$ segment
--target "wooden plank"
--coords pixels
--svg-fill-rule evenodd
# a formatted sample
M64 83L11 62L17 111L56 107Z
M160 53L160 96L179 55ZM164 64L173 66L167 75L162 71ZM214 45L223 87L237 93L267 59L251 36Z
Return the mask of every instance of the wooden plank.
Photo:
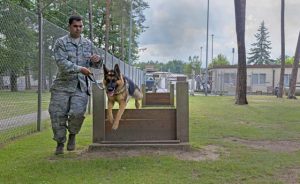
M175 118L176 114L176 109L125 109L121 119L123 120L126 119L156 119L168 121L172 121ZM118 109L113 109L113 114L115 118ZM107 112L106 114L107 108L105 111L105 116L106 118Z
M171 105L170 98L170 93L146 93L145 95L146 95L145 100L145 102L146 100L145 105Z
M99 89L95 84L92 85L93 105L93 143L98 143L102 141L104 141L105 137L105 96L104 91L103 89Z
M177 139L178 139L182 142L188 142L189 140L189 112L188 93L188 83L186 82L177 82L176 87L176 109L177 129Z
M122 149L132 149L136 150L141 149L158 149L160 150L165 149L170 150L170 149L187 151L191 150L191 146L187 143L169 144L156 144L158 143L152 144L106 144L94 143L89 146L88 151L122 151Z
M177 76L177 82L186 82L187 78L184 76Z
M105 144L176 144L181 142L178 140L145 140L143 141L103 141L100 143Z
M170 84L170 105L173 106L174 106L174 84Z
M112 126L107 120L105 126L105 141L134 141L169 140L176 140L176 110L172 109L137 109L139 110L131 109L127 109L124 113L120 122L119 127L115 132L111 128ZM117 109L112 112L116 114Z

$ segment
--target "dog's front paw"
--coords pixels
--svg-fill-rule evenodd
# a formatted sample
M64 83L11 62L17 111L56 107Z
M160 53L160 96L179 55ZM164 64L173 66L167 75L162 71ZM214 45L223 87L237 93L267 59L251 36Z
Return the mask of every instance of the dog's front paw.
M112 128L113 130L117 130L119 125L119 122L114 122Z

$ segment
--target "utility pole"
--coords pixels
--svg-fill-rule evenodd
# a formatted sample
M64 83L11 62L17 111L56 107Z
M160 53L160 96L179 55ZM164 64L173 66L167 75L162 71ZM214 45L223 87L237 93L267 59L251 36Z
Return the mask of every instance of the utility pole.
M200 50L200 61L202 64L202 51L203 47L201 45Z
M200 50L200 61L201 65L199 67L199 74L201 77L201 72L202 58L202 51L203 47L201 45Z
M232 55L233 53L232 60L232 65L234 65L234 56L235 50L236 49L232 48Z
M212 36L212 52L211 55L212 53L211 60L212 62L213 60L213 46L214 34L210 35Z
M209 27L209 0L207 0L207 26L206 41L206 64L205 79L205 96L207 96L207 90L208 86L207 88L208 78L208 43Z

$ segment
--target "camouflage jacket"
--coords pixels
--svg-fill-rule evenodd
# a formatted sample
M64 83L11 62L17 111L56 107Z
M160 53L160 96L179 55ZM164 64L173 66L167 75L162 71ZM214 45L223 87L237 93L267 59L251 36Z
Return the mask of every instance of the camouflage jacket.
M90 41L82 36L80 40L77 45L71 38L69 34L56 40L54 48L54 55L56 63L58 68L58 72L56 78L53 83L51 90L70 92L75 92L78 85L80 86L81 91L85 92L90 89L87 85L86 78L80 71L81 66L86 67L91 67L99 69L101 68L102 62L96 63L91 62L89 58L92 54L92 53L96 54L96 50Z

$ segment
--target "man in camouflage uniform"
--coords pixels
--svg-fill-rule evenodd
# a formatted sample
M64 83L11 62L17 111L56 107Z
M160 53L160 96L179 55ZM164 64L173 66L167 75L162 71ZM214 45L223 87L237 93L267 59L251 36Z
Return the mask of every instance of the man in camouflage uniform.
M102 60L100 56L93 53L92 42L81 36L83 28L82 18L78 16L71 16L69 19L69 34L56 40L54 51L55 60L58 67L58 73L54 82L51 88L51 98L49 108L49 110L54 137L53 139L58 143L54 154L63 154L64 143L66 142L66 133L69 132L69 137L66 150L71 151L75 149L75 135L79 133L80 130L85 117L86 107L87 106L89 89L87 77L91 73L88 67L92 67L100 69L102 64Z

